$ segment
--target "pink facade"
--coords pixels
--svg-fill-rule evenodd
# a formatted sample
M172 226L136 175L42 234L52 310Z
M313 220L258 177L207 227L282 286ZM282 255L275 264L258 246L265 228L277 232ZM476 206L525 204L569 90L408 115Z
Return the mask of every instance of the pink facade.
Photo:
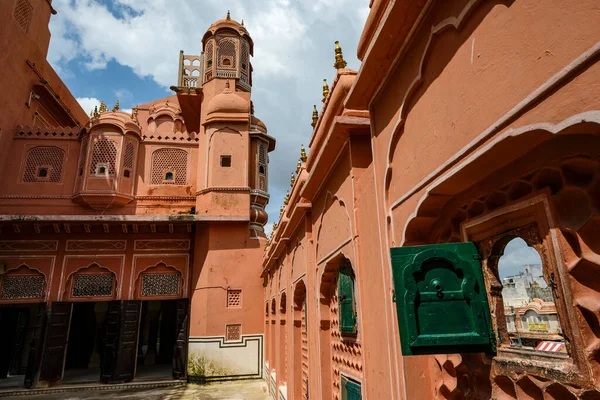
M5 177L0 184L0 319L3 326L17 326L4 332L0 364L2 376L20 386L40 386L77 381L80 371L90 370L86 381L118 382L165 376L180 379L223 379L262 377L263 347L262 304L251 299L261 298L260 265L265 239L268 167L268 153L274 149L275 141L251 109L251 70L252 40L243 26L228 17L212 24L203 39L202 56L181 55L175 95L137 106L131 114L103 105L88 117L45 60L49 36L47 25L52 10L50 0L19 0L2 3L0 15L7 29L1 82L6 83L0 96L0 142L5 150L0 169ZM78 337L89 335L88 343L80 343Z
M593 399L600 397L598 345L598 240L599 158L597 147L600 118L598 97L599 11L595 1L565 2L491 1L460 1L442 2L374 1L357 50L362 63L359 72L339 68L313 131L308 158L300 170L263 261L266 352L265 370L272 395L297 399L352 399L356 398L401 399ZM389 249L401 247L417 252L416 247L459 242L473 242L489 309L490 332L493 351L472 353L467 346L426 349L434 355L403 355L402 347L417 343L414 337L401 337L398 304L406 301L392 275L402 265L392 261ZM561 329L551 337L566 349L557 353L515 346L507 328L498 263L508 242L519 236L541 256L544 279L552 290L555 301L544 308L557 314ZM453 314L442 315L434 328L441 332L453 322ZM348 319L345 313L349 294L353 297ZM343 285L352 276L352 292Z

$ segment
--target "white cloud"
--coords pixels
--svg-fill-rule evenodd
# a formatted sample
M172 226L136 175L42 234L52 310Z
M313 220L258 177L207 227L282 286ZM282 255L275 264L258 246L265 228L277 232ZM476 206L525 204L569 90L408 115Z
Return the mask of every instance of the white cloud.
M67 62L74 60L89 70L105 68L110 61L129 67L140 77L150 77L165 89L174 84L177 77L179 50L183 49L186 54L199 54L202 50L201 40L206 28L217 19L224 18L229 8L233 19L243 20L255 44L254 59L253 99L257 115L267 124L269 131L277 140L277 149L271 156L270 192L271 200L267 210L271 216L270 221L277 220L280 205L289 186L289 173L294 171L301 143L308 144L311 133L310 120L313 104L320 105L322 79L327 78L330 83L335 75L334 62L334 40L340 40L349 68L359 69L355 50L368 13L368 2L364 0L264 0L251 2L238 0L113 0L110 9L96 0L53 0L53 7L58 10L58 15L52 17L50 27L52 33L49 60L60 73L68 73ZM111 88L116 95L124 87ZM126 105L127 98L117 95Z
M88 115L93 111L95 107L99 107L100 105L100 100L96 98L88 97L79 97L81 98L76 98L77 101Z

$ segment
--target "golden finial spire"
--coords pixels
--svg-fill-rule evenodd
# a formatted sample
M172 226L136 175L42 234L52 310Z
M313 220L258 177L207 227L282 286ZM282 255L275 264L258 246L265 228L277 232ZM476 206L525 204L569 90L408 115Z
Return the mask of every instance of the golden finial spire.
M275 221L273 224L272 231L272 235L277 229L278 225Z
M343 59L343 55L342 50L339 44L339 41L335 41L335 59L334 68L338 69L342 69L346 67L347 66L347 62Z
M102 101L101 101L99 109L99 112L102 113L107 112L107 108L104 102Z
M295 175L292 171L290 181L290 186L293 187L296 179Z
M229 21L231 20L230 13L229 9L227 12L226 20Z
M135 106L134 106L132 110L131 119L137 121L138 119L138 115L139 109L137 105Z
M305 149L302 143L301 148L301 155L300 159L302 162L306 162L307 158L306 150Z
M93 113L93 117L97 117L99 116L98 107L99 106L95 106L94 109Z
M280 219L283 214L284 212L284 207L282 205L280 208Z
M93 110L91 110L89 116L92 117L93 117Z
M312 114L312 121L311 125L313 128L315 127L318 120L319 115L315 104L314 107Z
M297 163L296 175L297 174L298 174L300 170L302 165L302 161L299 159Z
M241 26L244 26L244 19L242 19L241 22Z
M284 199L284 206L287 206L289 202L290 195L289 190L286 193L286 195Z
M325 102L329 94L329 87L325 78L323 81L323 86L322 90L323 96L322 102Z
M119 109L119 101L117 100L115 105L112 110L114 113L114 111L118 111Z

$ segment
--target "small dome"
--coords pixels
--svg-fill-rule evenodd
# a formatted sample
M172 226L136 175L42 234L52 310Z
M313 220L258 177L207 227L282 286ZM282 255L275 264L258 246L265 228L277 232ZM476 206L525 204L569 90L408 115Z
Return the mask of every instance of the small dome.
M251 121L251 125L255 125L263 129L264 129L265 134L267 132L267 128L263 121L253 115L252 114Z
M249 106L249 102L234 93L227 87L226 87L222 94L217 95L212 99L210 101L207 106L207 116L217 113L248 113L250 108Z

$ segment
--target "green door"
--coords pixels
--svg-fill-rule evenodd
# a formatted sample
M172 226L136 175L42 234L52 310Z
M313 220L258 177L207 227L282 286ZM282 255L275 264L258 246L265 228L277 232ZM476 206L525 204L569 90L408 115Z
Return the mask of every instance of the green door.
M491 352L495 352L495 341L492 330L491 320L479 256L476 246L472 243L452 243L431 245L391 248L391 254L398 321L403 355Z

